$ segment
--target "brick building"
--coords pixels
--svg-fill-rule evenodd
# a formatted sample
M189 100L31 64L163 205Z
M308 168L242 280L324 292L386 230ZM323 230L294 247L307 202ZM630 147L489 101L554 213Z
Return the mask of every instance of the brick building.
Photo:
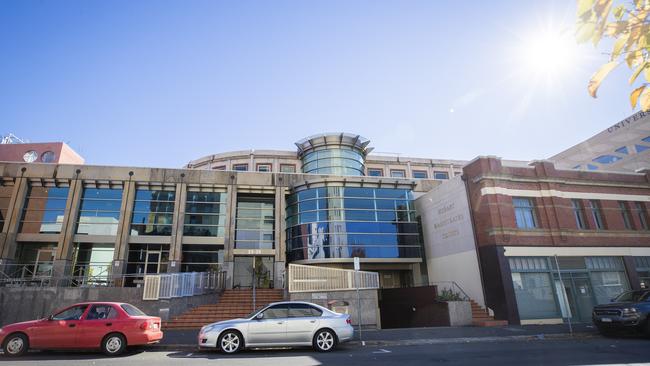
M576 321L590 321L592 305L608 301L625 289L650 287L650 238L648 210L650 203L650 171L635 173L594 172L557 169L551 161L537 161L530 163L510 162L493 157L480 157L464 166L463 178L466 182L486 305L494 311L496 319L505 319L512 323L554 323L570 317Z

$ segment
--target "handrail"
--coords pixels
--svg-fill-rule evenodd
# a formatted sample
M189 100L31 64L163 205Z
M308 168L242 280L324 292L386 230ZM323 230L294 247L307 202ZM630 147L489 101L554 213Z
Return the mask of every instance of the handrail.
M449 290L458 294L463 294L460 297L467 301L471 299L469 295L463 290L461 286L454 281L435 281L430 283L431 286L436 286L437 290L436 291L438 296L443 290Z

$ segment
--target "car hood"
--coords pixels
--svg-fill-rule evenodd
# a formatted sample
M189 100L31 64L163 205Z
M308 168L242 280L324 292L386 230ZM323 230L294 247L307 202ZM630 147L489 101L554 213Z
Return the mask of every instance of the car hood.
M238 324L249 321L247 320L249 319L241 318L238 318L234 319L222 321L221 321L209 324L208 326L226 326Z
M20 328L22 329L27 328L42 322L46 320L44 319L40 319L38 320L34 320L16 323L10 324L2 327L3 330L10 329Z

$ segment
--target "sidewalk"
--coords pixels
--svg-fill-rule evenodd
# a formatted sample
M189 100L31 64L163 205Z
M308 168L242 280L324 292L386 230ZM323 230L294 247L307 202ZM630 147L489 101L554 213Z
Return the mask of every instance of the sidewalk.
M369 330L363 329L362 335L366 345L409 345L443 343L492 342L514 340L521 340L570 337L568 325L538 325L491 327L445 327ZM153 346L168 349L181 349L196 348L198 329L196 330L166 330L162 342ZM592 325L586 324L573 325L573 337L589 337L597 335L597 331ZM350 344L358 344L358 334L355 330L355 341Z

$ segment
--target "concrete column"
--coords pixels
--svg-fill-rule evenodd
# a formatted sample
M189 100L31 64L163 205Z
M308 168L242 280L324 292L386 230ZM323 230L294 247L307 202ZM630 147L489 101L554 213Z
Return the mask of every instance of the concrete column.
M627 276L629 280L630 284L630 288L633 290L641 290L641 281L638 275L636 268L636 263L633 256L622 256Z
M136 188L135 182L131 181L126 181L124 185L120 210L120 218L118 224L117 236L114 250L114 254L112 270L113 278L118 279L122 277L122 275L126 274L126 267L128 255L128 243L130 232L130 225L133 212L133 208Z
M280 288L284 287L286 280L285 270L286 256L286 224L285 220L286 216L286 210L285 187L275 187L275 241L274 245L275 251L274 280L274 284L276 288Z
M174 210L172 231L171 238L169 256L170 262L168 268L168 273L175 273L180 272L182 257L182 246L183 230L187 192L187 183L181 183L176 186L175 210Z
M226 223L224 233L224 257L223 270L226 271L226 288L232 288L233 280L233 271L234 257L233 253L234 245L236 221L237 193L236 185L231 184L227 186Z

